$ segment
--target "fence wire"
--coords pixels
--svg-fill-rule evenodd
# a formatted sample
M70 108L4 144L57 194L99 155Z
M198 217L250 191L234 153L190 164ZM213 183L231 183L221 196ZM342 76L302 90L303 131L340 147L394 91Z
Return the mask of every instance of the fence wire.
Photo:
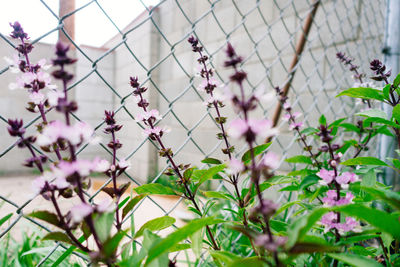
M166 143L173 147L175 157L186 164L191 157L197 165L203 157L221 155L222 142L214 138L218 127L214 120L214 110L206 108L201 104L206 97L197 90L199 78L195 76L195 58L186 40L191 35L197 36L210 60L210 66L215 69L215 75L222 84L229 86L229 72L222 67L226 44L230 41L244 58L241 68L249 73L246 83L246 91L251 92L263 87L267 92L276 86L284 86L290 81L289 94L294 110L302 112L306 126L315 126L319 114L327 114L329 121L353 115L358 108L351 100L333 98L343 89L353 84L352 76L335 58L336 52L341 51L355 58L355 62L365 66L368 60L376 57L380 58L384 32L386 2L382 0L339 0L321 1L313 20L308 35L303 28L316 0L201 0L165 0L152 7L139 0L145 11L124 29L118 28L115 17L98 1L92 0L62 17L44 0L36 4L57 19L58 24L33 42L39 47L42 39L59 30L69 38L76 51L76 56L81 62L75 70L76 80L69 88L81 108L87 104L92 110L84 110L73 115L76 120L89 121L101 136L103 109L113 109L129 131L125 132L121 139L124 144L124 153L119 157L131 160L133 167L123 175L136 185L161 180L168 164L157 158L157 145L140 135L142 126L134 121L135 111L128 85L129 76L139 75L143 84L150 88L149 98L152 105L160 109L163 118L160 124L169 126L173 131L166 137ZM64 27L64 20L89 8L97 8L99 18L107 20L119 33L99 49L76 45ZM27 210L35 208L34 200L41 196L34 196L22 203L11 200L10 196L0 195L6 206L14 214L8 226L1 229L0 238L24 220L48 231L52 231L40 222L25 215ZM287 129L284 122L278 122L281 133L273 142L272 149L284 158L300 152L296 139ZM15 159L16 143L4 138L8 143L2 143L0 157L1 169ZM158 200L148 195L147 200L165 215L172 214L184 200L177 199L167 208ZM94 149L84 146L77 153L84 155L102 154L106 157L111 153L104 142ZM260 103L256 116L271 118L277 104L276 102ZM27 115L21 108L20 116L24 116L27 129L33 129L39 118ZM87 192L88 199L93 202L99 197L102 188L111 183L109 179L97 189ZM10 114L5 105L0 108L1 127L5 129ZM2 32L0 46L10 50L16 45ZM54 252L68 249L57 242L54 247L37 266L44 264ZM3 87L7 86L9 71L7 67L0 71L0 82ZM304 47L300 54L297 49L302 35L306 35ZM275 192L274 197L281 201L288 200L288 196ZM143 200L126 219L133 215L140 216L139 210ZM232 190L226 185L222 183L216 185L217 190ZM227 107L222 112L232 118L236 114ZM237 144L237 154L246 149L243 144ZM290 64L295 56L300 60L292 69ZM231 248L234 252L239 249L233 241ZM289 170L295 166L283 165L282 169ZM219 235L226 234L219 228ZM37 152L44 153L37 147ZM83 255L75 254L85 259Z

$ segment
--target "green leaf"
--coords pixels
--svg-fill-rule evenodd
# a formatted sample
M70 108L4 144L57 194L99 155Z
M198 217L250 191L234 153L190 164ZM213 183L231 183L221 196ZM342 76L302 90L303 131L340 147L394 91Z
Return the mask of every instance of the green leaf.
M129 201L130 197L131 196L128 196L125 198L120 202L119 201L118 208L120 209Z
M327 123L326 117L323 115L321 115L319 119L319 124L324 125L328 124Z
M256 156L261 154L273 143L271 142L264 144L254 147L253 150L254 156ZM242 163L243 161L246 165L247 164L251 161L251 151L249 150L245 152L242 157Z
M302 241L297 243L289 250L289 254L299 254L306 253L325 252L335 252L339 250L339 248L331 245L328 243L324 242L324 245L319 242L315 243L311 242Z
M116 251L118 248L119 244L127 233L127 231L119 231L111 238L106 241L103 246L104 251L107 257L109 257L113 255Z
M210 251L210 254L213 258L218 260L226 265L231 263L235 260L239 260L240 258L239 256L233 253L226 251Z
M164 216L162 217L156 218L152 220L146 222L136 233L134 237L135 238L137 238L143 235L145 229L147 229L153 232L156 231L164 229L174 224L176 220L173 218L168 216Z
M189 244L176 244L176 245L172 247L167 251L170 252L175 252L183 250L190 249L191 247L191 245Z
M68 256L72 254L76 247L74 245L72 246L71 246L59 257L57 259L51 266L51 267L55 267L61 264ZM83 235L77 240L82 243L85 239L86 239L84 235Z
M349 166L360 165L364 165L383 166L389 166L389 165L379 159L378 159L374 157L359 157L351 159L350 159L340 163L343 165Z
M310 164L310 165L312 164L312 160L307 156L303 155L299 155L289 158L288 157L285 161L289 163L295 163Z
M317 175L313 174L305 177L301 182L299 188L302 190L307 188L312 185L317 184L320 179Z
M390 190L379 189L371 187L365 187L361 186L360 189L370 194L376 198L378 198L398 209L400 210L400 194L397 193ZM351 188L357 188L356 186L352 186Z
M376 183L376 176L375 171L372 167L362 178L361 185L364 186L370 187L374 187Z
M328 211L328 209L324 208L317 208L312 211L308 214L302 216L298 218L291 223L288 228L288 240L286 244L288 248L292 247L297 241L302 241L302 239L307 233L322 216L322 215Z
M224 220L218 219L211 217L196 219L190 222L169 235L156 245L151 248L149 252L147 257L146 266L160 255L161 255L169 250L169 248L177 244L181 241L187 238L195 232L199 230L208 225L216 224L224 222Z
M188 181L191 177L193 173L193 168L189 168L185 170L183 174L183 177L186 178L184 179Z
M201 184L210 179L211 179L220 172L224 170L226 168L226 164L219 164L221 165L217 165L210 168L209 169L197 170L193 172L192 179L193 181L197 181L195 188L194 192L195 191L198 189Z
M151 184L147 184L134 188L134 191L139 194L144 194L163 195L176 195L176 193L169 187L164 186L160 184L153 183Z
M394 80L393 83L393 87L396 88L400 85L400 74L398 74Z
M363 121L363 125L364 127L369 126L370 123L379 123L396 128L400 128L400 125L397 124L391 121L384 119L375 117L371 117L369 118L368 118Z
M391 86L392 85L388 84L386 85L385 85L382 91L383 91L383 96L384 96L386 100L390 100L390 94Z
M5 223L8 219L12 217L13 213L10 213L8 214L2 218L0 220L0 226Z
M123 209L122 214L122 220L139 202L147 195L145 194L142 194L138 195L133 198L127 203Z
M196 258L200 258L201 257L201 253L203 240L203 236L204 234L202 229L201 231L197 231L192 235L190 236L191 246L193 252L196 256Z
M337 260L348 264L352 266L358 267L362 266L363 267L382 267L382 265L381 264L374 260L364 256L347 253L338 253L336 254L332 253L328 253L327 255L332 258Z
M202 192L206 197L211 198L227 199L227 200L231 199L226 193L215 191L204 191L206 192Z
M392 117L398 122L396 123L400 123L400 104L398 104L393 108L392 113Z
M314 134L319 132L319 130L313 127L308 127L304 129L300 132L303 134L308 136L309 135Z
M372 117L381 118L387 120L387 113L380 109L369 109L364 111L355 114L355 115L365 117Z
M41 210L39 211L35 211L29 214L28 216L33 217L39 219L56 226L61 228L61 224L56 214L50 212L45 210Z
M114 214L113 212L109 212L107 213L99 214L95 216L94 221L94 226L101 242L105 242L107 240L111 233L111 229L114 221Z
M391 234L394 238L400 239L400 227L399 216L392 214L376 209L364 206L360 204L352 204L344 206L336 207L335 206L334 210L339 211L345 213L350 216L355 217L366 222L384 232Z
M341 127L349 131L356 132L356 133L360 133L360 128L359 128L356 126L350 123L344 123L340 124L340 126Z
M370 99L374 99L379 101L383 101L384 99L382 92L382 91L376 89L363 87L360 87L356 88L351 88L343 91L335 97L343 96L347 96L355 98Z
M344 245L357 243L362 241L371 240L369 239L374 239L380 236L381 235L373 234L362 234L353 236L345 237L341 237L341 240L336 244L339 245Z
M212 158L208 157L210 158L206 158L201 161L202 163L209 164L222 164L222 162L218 159Z
M50 240L59 241L70 244L71 245L75 246L75 245L71 239L64 233L60 232L51 232L47 234L41 239L44 240Z
M253 257L245 258L235 260L228 265L226 266L231 267L241 267L245 266L252 267L260 267L269 266L263 260L256 256Z

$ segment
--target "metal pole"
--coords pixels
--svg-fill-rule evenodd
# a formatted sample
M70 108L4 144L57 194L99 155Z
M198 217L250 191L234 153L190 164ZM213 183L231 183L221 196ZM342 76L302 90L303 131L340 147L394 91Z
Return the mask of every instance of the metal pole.
M59 17L61 18L66 15L74 11L75 9L75 0L59 0ZM66 31L72 40L75 40L75 16L74 14L64 19L63 22L64 26L63 27L64 31ZM59 34L58 39L64 43L69 44L71 44L69 40L61 30L59 30Z
M290 65L288 73L289 78L283 87L282 92L285 97L289 92L290 87L294 78L297 69L297 65L302 54L307 40L307 38L314 20L315 15L317 11L321 1L319 0L315 0L312 5L312 10L308 15L305 21L302 29L302 33L299 40L296 45L295 53L292 59L291 65ZM282 106L279 102L276 106L272 119L273 123L273 127L276 127L278 124L282 110ZM267 138L265 142L267 143L271 141L271 138Z
M395 77L400 71L400 25L399 21L400 13L400 0L387 0L386 20L385 39L385 43L383 51L384 55L384 61L387 67L392 69L392 75ZM394 151L397 146L395 139L388 136L382 135L380 139L379 152L379 156L381 160L386 160L387 157L394 157ZM395 174L393 170L387 167L383 176L384 182L388 184L395 184ZM392 109L389 105L382 104L382 108L386 113L391 115Z

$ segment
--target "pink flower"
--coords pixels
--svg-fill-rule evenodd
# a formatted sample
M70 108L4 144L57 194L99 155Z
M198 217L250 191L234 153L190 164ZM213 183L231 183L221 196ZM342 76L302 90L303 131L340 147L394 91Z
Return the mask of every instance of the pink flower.
M272 124L271 121L264 119L259 120L257 119L250 119L247 121L239 118L232 121L228 130L228 134L233 138L239 139L241 137L249 133L250 132L256 136L263 138L269 137L277 134L277 130L274 128L272 128Z
M93 162L92 161L93 165L92 170L96 172L107 172L105 171L109 170L111 164L107 160L103 159L95 158Z
M291 108L291 105L290 104L286 102L286 103L283 104L283 108L286 110Z
M40 177L37 177L34 181L33 179L32 185L32 189L35 194L37 194L41 193L42 189L45 187L46 181L41 175Z
M361 232L362 229L361 228L360 223L353 218L351 217L346 217L345 221L346 221L345 223L341 223L337 225L340 234L345 234L343 233L351 231L356 232Z
M29 95L29 97L31 101L32 102L37 105L38 105L44 102L45 98L43 94L40 92L31 92Z
M63 98L64 98L64 93L62 91L56 90L52 90L47 93L47 95L48 101L51 106L56 106L58 103L58 99Z
M20 60L18 54L14 54L12 59L8 58L9 57L4 57L5 61L9 64L9 68L12 73L18 73L20 72L19 65L21 61Z
M55 180L54 184L57 188L58 189L65 189L69 187L70 185L65 178L66 177L59 177Z
M228 132L229 136L233 138L238 139L242 136L247 132L249 128L245 120L241 119L236 119L232 121L228 130Z
M323 180L319 183L323 185L327 185L329 184L334 180L335 176L335 172L333 170L329 171L323 168L316 174Z
M303 126L303 122L294 122L296 123L292 123L289 125L289 129L291 130L295 129L299 129Z
M50 145L56 142L60 139L68 140L71 144L76 145L80 144L83 142L87 142L91 140L94 132L92 128L87 124L83 122L79 122L72 126L69 126L60 121L56 120L56 121L51 122L46 126L42 132L37 138L37 143L41 146L45 146Z
M278 156L274 153L270 151L266 153L263 159L263 165L271 169L276 169L278 168L280 164L280 160Z
M350 204L354 198L354 196L352 193L348 192L347 192L345 197L337 199L337 191L335 190L328 190L327 192L327 196L323 198L324 205L330 207L335 206L339 206L343 205Z
M201 82L198 88L200 90L205 90L206 88L209 84L215 87L218 87L220 84L220 82L214 78L210 78L208 82L205 78L202 82Z
M226 170L228 174L236 174L241 172L245 170L245 167L243 163L239 160L235 158L232 158L228 163L228 168Z
M76 223L77 223L81 222L84 218L90 215L93 211L93 207L85 203L81 203L72 207L70 212L71 216L71 220Z
M127 161L124 159L123 159L119 161L118 164L119 168L124 169L129 169L131 165L129 161Z
M97 206L96 204L96 210L101 213L108 212L112 212L115 208L115 204L111 201L107 199L103 199Z
M291 118L296 119L302 115L300 112L296 112L292 113L292 115L288 114L285 114L283 120L285 121L289 121Z
M155 135L161 136L165 133L168 133L170 130L164 127L165 128L157 127L157 126L153 128L148 128L144 129L144 132L146 136L150 136L154 134Z
M145 121L150 120L148 119L153 119L154 121L159 120L163 119L162 118L160 115L158 110L154 109L147 112L144 112L137 115L135 120L136 122Z
M343 233L351 231L356 232L360 232L361 230L360 224L354 218L348 217L345 218L345 223L343 223L337 222L337 214L334 212L330 212L326 214L321 218L321 222L325 227L325 232L327 232L332 229L336 229L338 230L340 234L345 234Z
M356 174L348 172L346 172L336 178L336 182L340 184L343 188L347 188L349 183L352 183L357 181L358 180L358 176Z
M336 225L337 214L333 212L330 212L322 216L321 221L321 222L325 227L325 232L327 232L331 229L335 228L337 224Z

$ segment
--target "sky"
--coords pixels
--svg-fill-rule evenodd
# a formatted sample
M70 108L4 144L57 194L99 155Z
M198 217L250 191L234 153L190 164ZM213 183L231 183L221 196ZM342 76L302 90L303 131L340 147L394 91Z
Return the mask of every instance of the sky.
M10 22L19 21L26 32L30 35L33 41L58 26L58 21L52 12L58 15L59 0L0 0L0 33L8 36L11 31ZM75 41L79 44L89 45L99 47L118 33L117 29L108 19L94 1L86 0L76 0L76 8L78 9L88 3L91 3L76 13L75 22ZM143 4L148 6L157 4L160 0L97 0L98 3L121 30L140 14L145 8ZM42 42L51 43L56 43L58 34L56 31L41 40Z

